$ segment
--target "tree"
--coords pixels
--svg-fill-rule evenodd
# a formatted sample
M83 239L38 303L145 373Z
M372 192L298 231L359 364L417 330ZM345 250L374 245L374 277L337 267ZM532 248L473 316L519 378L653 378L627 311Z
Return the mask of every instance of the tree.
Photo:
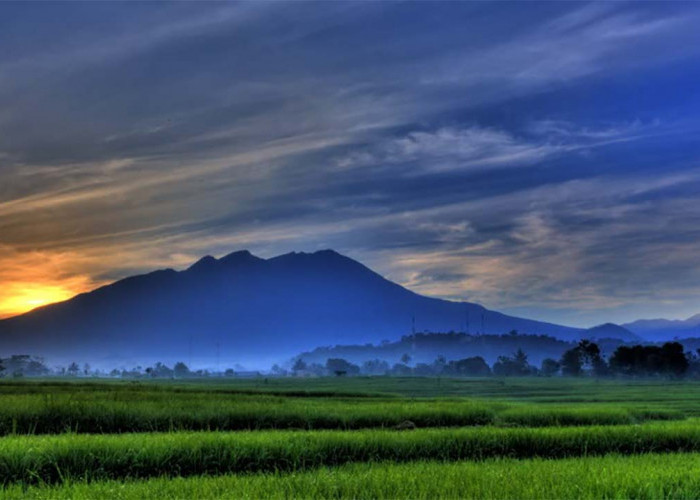
M406 353L402 355L400 359L401 363L405 364L406 365L410 364L412 357L407 353Z
M560 361L562 373L568 376L579 376L586 372L592 373L598 376L606 375L607 371L607 365L600 355L600 350L597 344L584 339L579 342L577 346L565 352Z
M87 363L86 362L83 366L83 374L87 377L90 373L91 366Z
M301 358L297 358L293 365L292 370L292 371L296 373L301 371L305 371L307 369L307 365L303 359Z
M79 365L75 362L73 362L67 367L67 372L69 376L77 376L80 371Z
M438 355L433 363L433 369L436 374L440 374L441 373L445 370L447 363L446 357L442 355Z
M51 371L45 364L43 358L37 357L32 357L29 355L13 355L8 358L0 360L0 364L2 364L3 368L0 372L4 371L8 374L10 374L15 377L30 376L43 376L48 375Z
M577 348L573 348L566 351L562 356L560 363L562 374L566 376L579 376L582 371L581 353Z
M561 366L559 362L551 358L547 358L542 361L541 368L541 373L545 376L550 377L557 374L559 371Z
M0 377L2 377L5 370L5 368L3 364L1 358L0 361Z
M491 375L491 369L481 356L477 356L475 357L471 357L449 362L445 367L444 372L449 375L462 376L487 376Z
M677 342L667 342L662 346L661 351L663 362L663 372L674 377L683 377L689 368L689 361L684 352L683 345Z
M597 376L602 376L607 374L608 369L607 365L600 354L600 349L598 345L585 339L580 341L578 347L582 354L582 360L584 368L588 368L590 372Z
M174 371L166 365L158 361L153 367L149 367L146 369L146 373L155 378L172 378L174 374Z
M384 375L390 370L390 366L386 361L378 359L372 359L364 362L361 367L361 373L372 375Z
M271 368L271 372L275 375L280 376L285 376L287 375L287 371L283 368L281 367L277 364L273 364Z
M51 371L45 364L43 358L38 357L34 357L27 362L24 370L26 375L31 376L44 376L49 375Z
M190 376L191 372L187 365L183 362L177 362L174 366L173 368L174 376L180 378L184 378Z
M689 359L683 351L683 346L677 342L669 342L660 347L636 345L632 346L619 346L610 358L610 368L613 373L631 376L643 376L662 375L676 378L684 376L690 365Z
M529 371L529 365L527 360L527 356L521 348L518 348L514 356L514 360L516 364L524 369L524 370ZM516 333L517 336L517 330Z
M500 376L524 376L531 375L536 369L529 365L526 354L519 348L512 357L503 356L499 356L493 367L493 374Z
M351 363L344 359L340 358L328 358L326 364L326 370L330 373L340 376L348 374L350 375L354 375L358 374L360 370L358 366Z
M412 368L407 365L403 363L397 363L392 366L390 372L392 375L401 376L407 376L412 375Z

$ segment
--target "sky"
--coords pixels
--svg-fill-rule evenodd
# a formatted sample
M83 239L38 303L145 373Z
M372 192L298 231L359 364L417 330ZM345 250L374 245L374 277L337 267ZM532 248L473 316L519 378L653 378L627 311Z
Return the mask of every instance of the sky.
M657 317L684 318L700 310L700 3L453 2L55 3L0 3L0 318L138 273L166 267L184 268L205 254L220 256L243 248L265 258L288 252L331 248L360 261L390 279L425 295L477 302L502 312L575 326Z

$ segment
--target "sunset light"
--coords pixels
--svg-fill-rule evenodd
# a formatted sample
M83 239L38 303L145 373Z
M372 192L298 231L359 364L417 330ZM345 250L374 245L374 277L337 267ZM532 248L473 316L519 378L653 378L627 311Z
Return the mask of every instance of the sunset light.
M700 498L700 1L305 1L25 2L0 0L0 498L137 498L156 500L239 498L327 499L497 499Z
M8 293L5 297L0 296L0 317L6 317L20 314L41 306L56 302L64 301L74 296L76 292L70 290L57 285L31 284L17 284L12 286L13 290L11 294Z

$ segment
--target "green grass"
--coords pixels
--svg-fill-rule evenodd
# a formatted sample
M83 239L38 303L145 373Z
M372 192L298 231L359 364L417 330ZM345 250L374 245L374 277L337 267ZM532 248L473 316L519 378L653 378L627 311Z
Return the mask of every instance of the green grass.
M272 499L305 498L390 499L402 498L421 499L475 498L480 499L549 498L615 499L620 498L657 499L695 499L700 492L700 454L649 454L634 456L610 456L555 460L531 459L526 460L492 459L481 462L442 463L438 462L353 464L334 468L325 468L297 473L274 473L185 478L157 478L143 481L69 482L57 487L12 487L3 492L6 499L118 499L183 498Z
M612 453L627 454L700 451L700 421L690 420L626 426L523 428L509 429L495 427L406 431L366 430L362 431L267 431L228 433L221 432L201 433L188 432L114 435L72 435L7 437L0 440L0 476L4 483L54 483L67 479L97 479L140 478L164 475L185 476L208 474L274 471L297 471L324 466L335 466L353 462L432 460L450 461L499 457L518 458L566 458Z
M350 498L510 498L514 497L581 498L700 497L700 409L700 384L694 382L548 379L441 379L360 377L354 378L239 380L221 379L162 381L2 380L0 388L0 498L191 498L195 497L264 498L317 497ZM407 419L415 423L418 430L400 431L391 429Z
M431 427L490 425L511 426L600 425L630 424L650 420L682 419L686 415L683 411L658 405L635 403L538 404L527 400L515 401L481 398L409 398L394 396L347 396L348 392L341 389L346 381L334 381L339 391L318 393L338 395L331 397L312 392L300 393L293 380L271 392L256 392L214 383L142 383L137 384L101 383L0 383L0 435L16 434L87 433L115 433L187 430L338 429L388 428L409 420L420 428ZM393 382L400 386L404 381L418 384L415 379L398 379ZM384 378L385 389L390 386Z
M188 430L320 429L352 429L394 426L408 419L420 427L485 425L494 422L498 405L472 401L416 401L397 399L381 399L286 397L262 395L220 394L188 392L133 391L126 392L77 392L73 394L43 395L36 394L3 396L0 411L0 435L61 433L68 431L80 433L113 433Z

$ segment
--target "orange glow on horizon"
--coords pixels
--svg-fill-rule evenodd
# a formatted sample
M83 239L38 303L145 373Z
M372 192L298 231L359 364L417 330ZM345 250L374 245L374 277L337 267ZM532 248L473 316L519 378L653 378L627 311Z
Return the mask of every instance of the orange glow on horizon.
M67 300L79 294L93 289L105 283L92 279L91 260L84 255L72 252L31 251L23 252L0 244L0 319L6 318L21 314L42 306Z
M67 289L59 285L50 285L31 283L16 283L12 285L12 293L0 298L0 318L8 317L24 313L41 306L69 299L78 293Z

